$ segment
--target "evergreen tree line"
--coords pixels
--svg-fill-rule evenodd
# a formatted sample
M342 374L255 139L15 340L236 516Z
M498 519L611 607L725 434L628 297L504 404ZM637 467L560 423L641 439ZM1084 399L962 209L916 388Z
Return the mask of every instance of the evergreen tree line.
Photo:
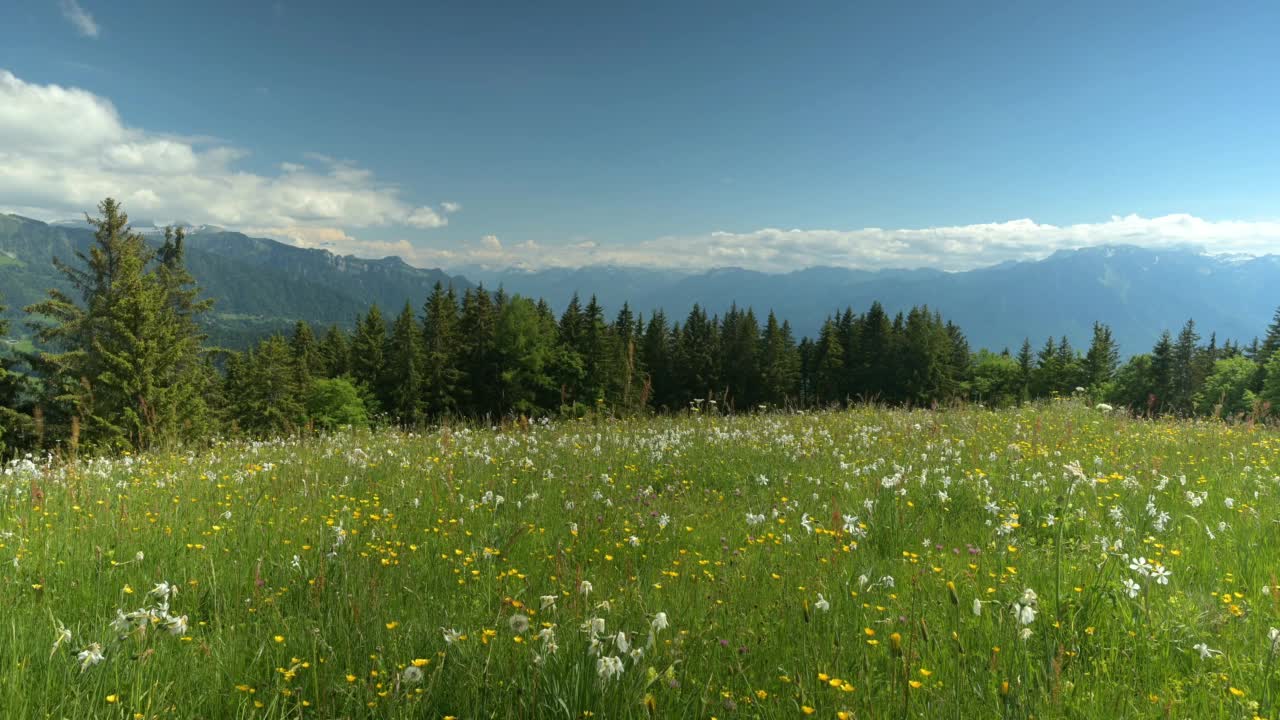
M0 454L49 449L111 451L201 442L218 435L262 436L381 422L410 427L442 419L686 410L729 412L772 407L819 407L865 401L921 406L960 400L998 406L1081 392L1143 414L1265 414L1268 406L1280 407L1280 309L1264 337L1245 347L1200 337L1193 321L1121 365L1119 349L1108 326L1096 322L1088 350L1079 353L1066 338L1049 338L1037 351L1025 340L1018 352L972 351L961 329L925 306L891 316L878 302L860 315L849 308L828 317L815 338L796 339L790 325L769 313L762 323L751 308L732 307L718 317L697 306L675 322L659 311L645 318L625 306L610 320L594 297L584 304L576 296L558 317L547 303L478 288L461 293L438 285L418 309L408 302L390 322L375 305L350 330L297 323L290 336L272 335L243 353L208 347L198 320L210 308L183 265L183 232L168 232L158 250L131 231L119 204L108 198L99 207L94 244L73 263L56 262L73 292L50 291L46 300L26 308L43 350L0 362Z

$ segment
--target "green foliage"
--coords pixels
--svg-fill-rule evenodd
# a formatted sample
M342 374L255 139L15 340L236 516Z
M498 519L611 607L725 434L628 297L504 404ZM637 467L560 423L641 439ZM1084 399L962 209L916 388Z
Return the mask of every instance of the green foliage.
M459 349L462 341L458 333L459 311L455 294L452 289L446 289L437 283L425 305L422 332L424 357L423 404L425 412L433 418L454 414L458 409L458 396L465 373L459 366Z
M1021 397L1023 382L1023 372L1017 360L1006 355L996 354L983 350L978 353L973 370L972 393L975 400L991 407L1005 407L1018 403Z
M227 363L225 392L230 408L230 422L238 431L254 436L288 435L299 431L305 424L307 417L304 402L304 387L299 384L299 373L288 343L281 335L273 335L245 354L232 356Z
M362 319L357 320L355 333L351 343L351 360L352 376L365 394L375 400L373 410L378 411L385 409L389 393L385 383L387 377L385 353L387 342L387 330L385 321L379 307L375 303Z
M557 333L554 319L539 313L534 303L517 295L506 302L499 313L496 323L494 348L501 371L499 390L499 401L502 406L511 408L517 413L528 415L544 414L555 408L554 382L549 372L556 352Z
M198 291L183 264L183 233L166 231L165 242L158 252L151 249L140 234L130 231L127 216L115 201L108 198L98 207L102 217L88 219L95 229L95 243L85 252L78 252L79 267L55 260L55 264L75 294L50 289L48 299L30 306L27 311L43 318L38 337L54 350L42 354L43 363L53 371L51 402L61 405L76 421L62 430L71 442L95 448L147 448L163 442L189 441L207 437L209 432L206 396L212 379L203 356L203 339L196 320L211 304L198 299Z
M407 302L393 325L392 333L387 342L385 373L381 386L385 388L383 406L393 421L405 426L415 426L423 420L424 383L423 377L425 362L423 344L417 321L410 306Z
M368 426L369 420L365 407L358 390L352 382L345 378L319 379L311 380L305 403L307 415L317 429L331 431L346 427L362 428Z
M1253 397L1250 390L1258 370L1254 362L1242 356L1214 361L1212 370L1195 396L1195 408L1201 414L1218 414L1226 418L1251 411Z
M1268 404L1271 414L1280 413L1280 349L1276 349L1264 367L1265 373L1265 381L1258 399Z

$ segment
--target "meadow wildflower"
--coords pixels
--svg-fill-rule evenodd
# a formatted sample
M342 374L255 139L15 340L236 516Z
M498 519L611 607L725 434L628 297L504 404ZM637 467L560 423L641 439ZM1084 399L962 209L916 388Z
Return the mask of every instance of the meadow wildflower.
M77 659L80 664L81 673L82 672L104 660L103 650L100 644L95 642L89 645L77 654Z
M602 681L607 681L623 674L624 668L622 660L615 656L600 657L597 661L597 672Z

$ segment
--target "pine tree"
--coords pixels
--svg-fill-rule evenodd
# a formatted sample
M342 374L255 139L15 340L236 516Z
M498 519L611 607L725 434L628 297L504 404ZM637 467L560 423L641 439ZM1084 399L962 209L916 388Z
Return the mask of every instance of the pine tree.
M298 375L298 380L300 387L306 388L310 386L312 379L325 374L325 366L320 348L317 343L311 325L303 320L299 320L295 324L290 341L290 346L293 359Z
M724 317L720 334L722 339L720 364L723 369L723 378L728 390L730 403L735 407L745 409L753 407L759 402L761 379L758 354L760 340L758 323L752 310L741 311L734 304Z
M338 378L351 374L350 342L346 333L336 325L331 325L325 333L320 346L320 354L325 377L332 378Z
M1036 364L1032 374L1032 396L1040 398L1048 397L1060 391L1062 385L1061 380L1060 358L1053 338L1049 337L1036 356Z
M719 394L720 384L718 361L720 340L717 321L708 317L705 311L695 303L681 329L674 353L675 359L674 365L676 376L677 396L682 399L685 407L690 401L713 399Z
M840 340L838 323L829 317L821 328L815 346L814 385L815 401L820 404L827 404L842 402L845 398L842 393L846 371L843 346Z
M586 319L576 291L571 298L559 320L558 329L558 340L562 356L557 365L559 369L556 378L562 390L564 404L571 405L585 402L590 404L591 400L588 396L586 373Z
M306 417L304 388L299 385L297 368L288 342L277 333L261 341L257 347L244 355L229 361L226 379L226 394L235 426L245 433L260 437L295 433L303 427Z
M1273 320L1268 327L1266 333L1258 351L1258 355L1260 364L1269 364L1270 359L1274 357L1276 351L1280 349L1280 307L1277 307L1273 316Z
M644 392L644 370L639 343L644 328L642 320L634 316L628 303L624 302L622 307L609 330L615 355L612 360L612 365L616 370L616 386L612 392L621 406L629 410L636 407Z
M671 410L680 406L680 399L672 396L675 387L670 329L668 328L665 314L659 310L650 316L641 343L641 363L646 373L646 384L649 389L649 402L655 407L665 407Z
M1270 360L1264 365L1265 377L1259 399L1268 405L1272 414L1280 413L1280 347L1272 353Z
M495 314L493 301L489 293L482 286L464 294L458 333L462 340L459 366L466 369L467 377L460 395L466 399L459 406L464 413L480 417L496 417L502 411L499 405L500 371L494 345Z
M1174 346L1171 334L1166 329L1161 335L1153 349L1150 358L1150 387L1149 410L1156 412L1171 407L1171 399L1174 380L1176 363Z
M351 344L351 362L353 379L367 398L366 403L375 412L385 410L387 405L383 383L386 373L385 349L386 345L386 324L378 304L373 304L364 318L357 318L355 331Z
M944 390L944 397L967 397L969 390L973 367L972 355L968 341L963 332L958 325L948 321L945 325L950 350L946 353L946 384Z
M89 447L146 449L158 443L197 439L207 433L205 398L211 378L202 350L203 336L198 330L197 317L209 308L207 302L198 301L198 290L183 265L183 235L168 230L159 254L148 247L142 235L132 232L120 204L109 198L99 205L100 218L87 218L96 231L88 252L75 253L83 267L74 267L57 259L53 262L81 301L59 290L50 290L48 299L26 309L44 318L37 336L59 351L42 353L42 361L57 377L51 380L61 391L56 397L79 422L79 439Z
M1255 337L1251 356L1257 363L1260 370L1255 379L1255 390L1262 391L1267 379L1271 376L1270 365L1270 360L1280 348L1280 307L1278 307L1273 315L1273 319L1266 332L1265 336L1260 345Z
M895 395L890 388L893 382L892 349L895 341L893 326L879 301L872 303L868 311L860 318L859 327L858 355L853 362L854 385L865 399L888 399Z
M612 378L615 372L612 361L616 354L614 348L614 340L603 317L603 309L593 295L582 314L582 340L580 344L583 361L585 400L589 400L593 406L614 400L609 393Z
M494 353L500 368L499 405L504 412L510 411L526 415L535 415L546 411L556 400L556 389L553 379L548 372L549 363L556 351L558 329L553 319L541 314L532 302L518 295L506 301L496 319L494 335Z
M937 316L930 313L927 307L912 307L907 316L903 333L899 337L896 363L900 380L899 389L905 401L914 405L925 406L945 398L947 382L946 369L947 359L951 352L951 346L945 327Z
M434 417L457 413L459 385L465 376L459 365L458 309L456 296L452 288L446 290L437 282L425 305L422 331L425 371L423 376L425 412Z
M1087 387L1094 390L1102 388L1112 379L1119 365L1119 350L1113 338L1111 329L1105 324L1094 322L1092 339L1084 361L1084 380Z
M403 309L394 322L391 334L388 340L385 356L386 361L382 385L386 390L386 409L394 421L403 426L417 426L423 419L423 390L424 350L417 322L410 304L406 301Z
M1199 338L1194 321L1189 319L1180 332L1173 348L1167 410L1182 413L1190 413L1192 409L1192 400L1197 389L1196 366Z
M1016 359L1019 369L1019 376L1018 403L1025 402L1031 398L1033 377L1035 366L1035 358L1029 338L1025 338Z
M779 325L775 314L771 311L767 318L764 333L760 340L759 360L760 384L760 401L776 407L785 405L789 399L797 398L799 374L799 356L788 324Z

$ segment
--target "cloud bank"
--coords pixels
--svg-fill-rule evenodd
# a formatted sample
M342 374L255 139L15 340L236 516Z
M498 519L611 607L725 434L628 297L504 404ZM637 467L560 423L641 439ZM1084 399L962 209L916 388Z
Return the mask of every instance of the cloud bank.
M1004 222L916 229L867 228L850 230L762 229L749 232L718 232L665 237L626 246L588 241L563 244L540 244L529 241L508 246L491 237L450 250L414 249L409 261L458 267L476 265L492 269L509 267L542 268L609 264L694 271L730 266L769 272L783 272L817 266L869 269L928 267L951 271L963 271L1009 261L1040 260L1057 251L1109 245L1134 245L1151 248L1193 248L1211 254L1264 255L1280 251L1280 221L1210 221L1183 213L1150 218L1134 215L1114 217L1101 222L1059 226L1023 219Z
M378 181L371 172L352 163L312 153L298 163L283 163L276 174L256 174L236 167L247 154L238 148L202 139L170 136L126 125L111 101L82 89L29 83L0 69L0 201L8 209L42 219L72 218L95 207L106 196L118 198L133 216L208 223L238 228L269 227L297 235L331 232L336 228L399 227L427 229L445 226L456 202L435 207L405 201L395 186Z
M133 216L214 224L338 253L372 257L395 255L423 267L547 268L609 264L692 271L731 266L776 273L819 266L871 269L932 267L957 272L1007 261L1038 260L1056 251L1103 245L1126 244L1157 248L1193 246L1209 253L1268 254L1280 247L1280 221L1206 220L1189 214L1116 216L1097 222L1058 226L1024 219L970 225L905 229L764 229L691 233L626 244L597 240L546 242L488 235L447 247L424 244L421 231L445 227L462 206L453 200L427 204L406 201L397 187L378 180L373 173L352 163L315 153L279 165L274 173L252 173L236 167L246 154L234 146L206 139L166 135L127 125L109 100L83 89L30 83L0 69L0 209L49 220L77 217L109 195L122 201ZM65 1L62 10L84 35L98 34L98 24L73 0ZM360 229L387 228L379 236L405 234L389 241L360 238Z

